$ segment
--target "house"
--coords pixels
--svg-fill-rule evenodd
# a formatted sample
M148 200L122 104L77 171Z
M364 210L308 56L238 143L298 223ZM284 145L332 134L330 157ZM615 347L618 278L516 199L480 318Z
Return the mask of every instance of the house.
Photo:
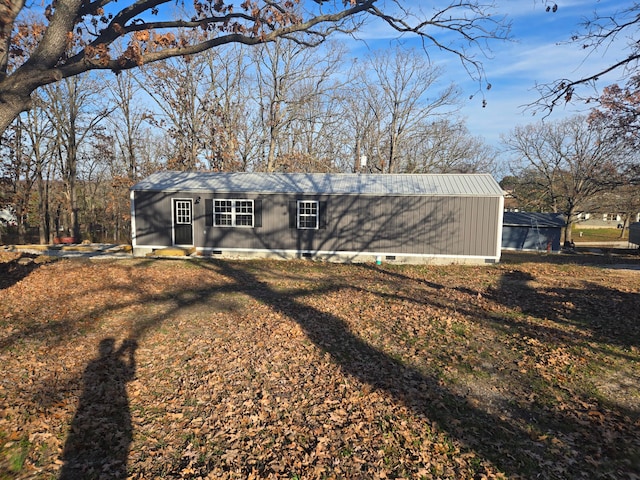
M134 255L145 255L166 247L180 247L201 255L292 258L313 258L337 261L383 261L414 263L491 263L500 261L503 202L503 190L489 174L323 174L158 172L134 185L131 190L132 239Z
M504 212L502 236L502 249L509 250L552 251L556 252L561 250L561 236L562 230L566 225L564 215L553 213L509 212Z
M577 216L575 227L584 229L609 228L620 228L625 222L625 215L621 213L592 213L580 212ZM627 225L634 222L640 222L640 213L633 213L627 221Z

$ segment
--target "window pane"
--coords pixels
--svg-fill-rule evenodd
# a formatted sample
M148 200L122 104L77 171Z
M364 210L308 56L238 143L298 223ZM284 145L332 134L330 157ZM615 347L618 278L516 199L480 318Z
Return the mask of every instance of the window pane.
M236 215L236 225L239 226L252 226L253 224L253 216L251 215L246 215L242 214L244 215Z
M304 216L300 218L300 228L315 228L315 218L310 216Z
M239 213L253 213L253 202L251 201L236 201L236 212Z
M214 200L214 226L230 226L253 227L254 223L253 200L245 200L224 199L220 200Z
M249 227L253 226L253 200L235 200L235 226L245 226Z
M232 225L232 220L231 211L232 205L230 201L226 200L214 200L214 225L219 226L228 226Z
M314 229L318 228L318 201L298 201L298 228L303 229Z
M191 203L188 201L175 201L176 217L176 224L191 224Z
M232 224L232 218L230 214L215 214L214 218L215 222L214 224L216 225L223 226L231 226Z
M214 211L217 213L224 213L231 212L232 210L232 202L229 200L215 200L214 203Z

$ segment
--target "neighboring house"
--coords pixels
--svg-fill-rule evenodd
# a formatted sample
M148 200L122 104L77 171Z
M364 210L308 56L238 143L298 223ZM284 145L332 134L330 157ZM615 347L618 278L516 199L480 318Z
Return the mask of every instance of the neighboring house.
M558 252L561 248L561 233L566 224L564 216L560 214L552 213L510 212L504 212L502 236L502 248L508 250L551 251Z
M285 258L315 258L340 261L391 261L411 263L497 263L500 257L503 204L503 192L491 175L453 174L380 175L376 174L302 174L159 172L136 184L131 190L132 240L134 255L145 255L166 247L177 246L205 255L259 256Z
M520 204L518 200L513 196L512 190L504 190L504 211L514 211L516 212L520 211Z
M624 222L624 215L620 213L579 213L574 224L574 228L621 228L621 226ZM628 224L634 222L640 222L640 213L636 213L628 220Z

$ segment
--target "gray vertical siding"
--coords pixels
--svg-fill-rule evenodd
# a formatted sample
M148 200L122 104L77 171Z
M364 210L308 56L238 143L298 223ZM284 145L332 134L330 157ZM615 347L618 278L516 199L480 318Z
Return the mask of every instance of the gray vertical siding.
M163 245L170 246L172 243L172 218L171 199L176 195L162 192L134 192L134 206L133 210L135 217L135 242L139 245Z
M460 256L497 256L500 212L499 197L428 196L302 195L276 194L197 194L182 192L150 192L134 191L135 237L137 246L154 246L171 245L171 198L201 198L201 202L194 204L194 243L196 247L206 249L240 249L339 252L374 252L394 254L445 255ZM262 226L254 228L234 228L205 226L205 200L209 198L249 198L262 200ZM289 228L289 201L298 199L327 201L327 228L318 230L299 230Z

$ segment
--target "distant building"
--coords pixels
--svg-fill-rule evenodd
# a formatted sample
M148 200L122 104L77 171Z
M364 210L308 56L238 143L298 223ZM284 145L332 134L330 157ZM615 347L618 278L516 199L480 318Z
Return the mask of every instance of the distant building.
M504 212L502 236L502 248L506 250L547 251L551 251L558 252L561 248L561 233L566 224L564 216L560 214L550 213L515 212Z
M574 227L579 228L620 228L624 222L623 220L624 215L620 213L591 213L583 212L578 214L577 218L574 224ZM636 213L628 220L628 224L635 222L640 222L640 213Z

